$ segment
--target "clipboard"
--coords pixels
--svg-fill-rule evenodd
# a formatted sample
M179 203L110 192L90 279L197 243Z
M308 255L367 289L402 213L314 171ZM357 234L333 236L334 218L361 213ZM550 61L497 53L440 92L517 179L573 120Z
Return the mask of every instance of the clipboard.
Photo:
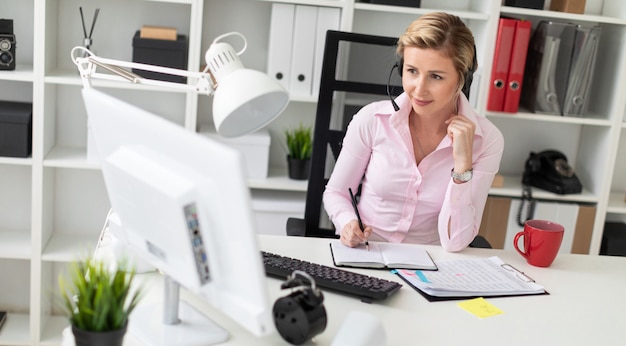
M549 295L548 291L542 286L536 283L531 277L509 264L505 263L496 256L486 258L435 261L439 269L436 273L416 270L394 270L393 272L430 302L453 300L463 300L481 297L497 298L502 297L537 295Z

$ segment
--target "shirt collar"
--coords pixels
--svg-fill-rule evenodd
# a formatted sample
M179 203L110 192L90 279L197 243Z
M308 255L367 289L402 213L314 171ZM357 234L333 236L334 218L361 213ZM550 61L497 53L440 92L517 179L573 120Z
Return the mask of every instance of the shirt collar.
M410 101L406 93L403 93L394 100L400 108L398 111L395 111L390 101L389 102L385 101L379 102L376 110L376 114L381 115L389 115L391 124L400 132L404 132L400 129L407 129L406 123L408 115L411 109ZM462 114L472 121L476 125L475 132L476 136L482 137L483 133L478 120L478 115L473 108L467 99L464 94L460 94L457 104L459 110L459 114Z

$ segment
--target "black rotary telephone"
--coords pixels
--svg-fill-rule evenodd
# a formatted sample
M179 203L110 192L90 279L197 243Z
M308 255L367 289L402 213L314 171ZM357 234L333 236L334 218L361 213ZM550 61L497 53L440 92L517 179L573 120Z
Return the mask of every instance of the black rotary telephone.
M568 163L566 156L561 152L554 150L547 150L537 153L531 152L529 157L526 161L522 184L536 187L547 191L559 194L573 194L582 192L582 186L572 167Z
M527 220L533 217L535 201L532 199L531 187L536 187L551 192L559 194L573 194L582 192L582 184L569 164L565 155L559 151L553 150L546 150L538 153L531 152L526 162L522 180L523 189L522 198L518 215L518 224L523 225L521 214L525 204L527 203L527 214L525 219Z

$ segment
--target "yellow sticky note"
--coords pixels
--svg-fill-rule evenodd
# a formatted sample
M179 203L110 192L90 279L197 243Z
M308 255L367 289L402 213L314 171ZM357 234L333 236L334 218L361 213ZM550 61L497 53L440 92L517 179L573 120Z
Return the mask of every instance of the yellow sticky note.
M493 316L498 315L504 313L499 309L491 304L483 298L477 298L470 300L464 301L457 304L458 306L467 311L480 318L484 318Z

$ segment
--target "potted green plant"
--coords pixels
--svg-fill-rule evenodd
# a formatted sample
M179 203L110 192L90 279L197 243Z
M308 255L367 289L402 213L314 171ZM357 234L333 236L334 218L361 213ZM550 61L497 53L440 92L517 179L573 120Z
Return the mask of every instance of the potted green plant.
M124 260L113 269L105 262L89 257L84 260L78 260L71 263L66 277L60 275L58 280L61 296L61 305L69 318L76 343L76 346L87 345L122 345L123 339L127 329L129 316L140 300L142 289L133 285L135 274L134 268L127 268Z
M286 129L285 133L288 152L287 159L289 176L291 179L304 180L309 179L310 163L312 152L312 127L301 124L297 127L292 129Z

